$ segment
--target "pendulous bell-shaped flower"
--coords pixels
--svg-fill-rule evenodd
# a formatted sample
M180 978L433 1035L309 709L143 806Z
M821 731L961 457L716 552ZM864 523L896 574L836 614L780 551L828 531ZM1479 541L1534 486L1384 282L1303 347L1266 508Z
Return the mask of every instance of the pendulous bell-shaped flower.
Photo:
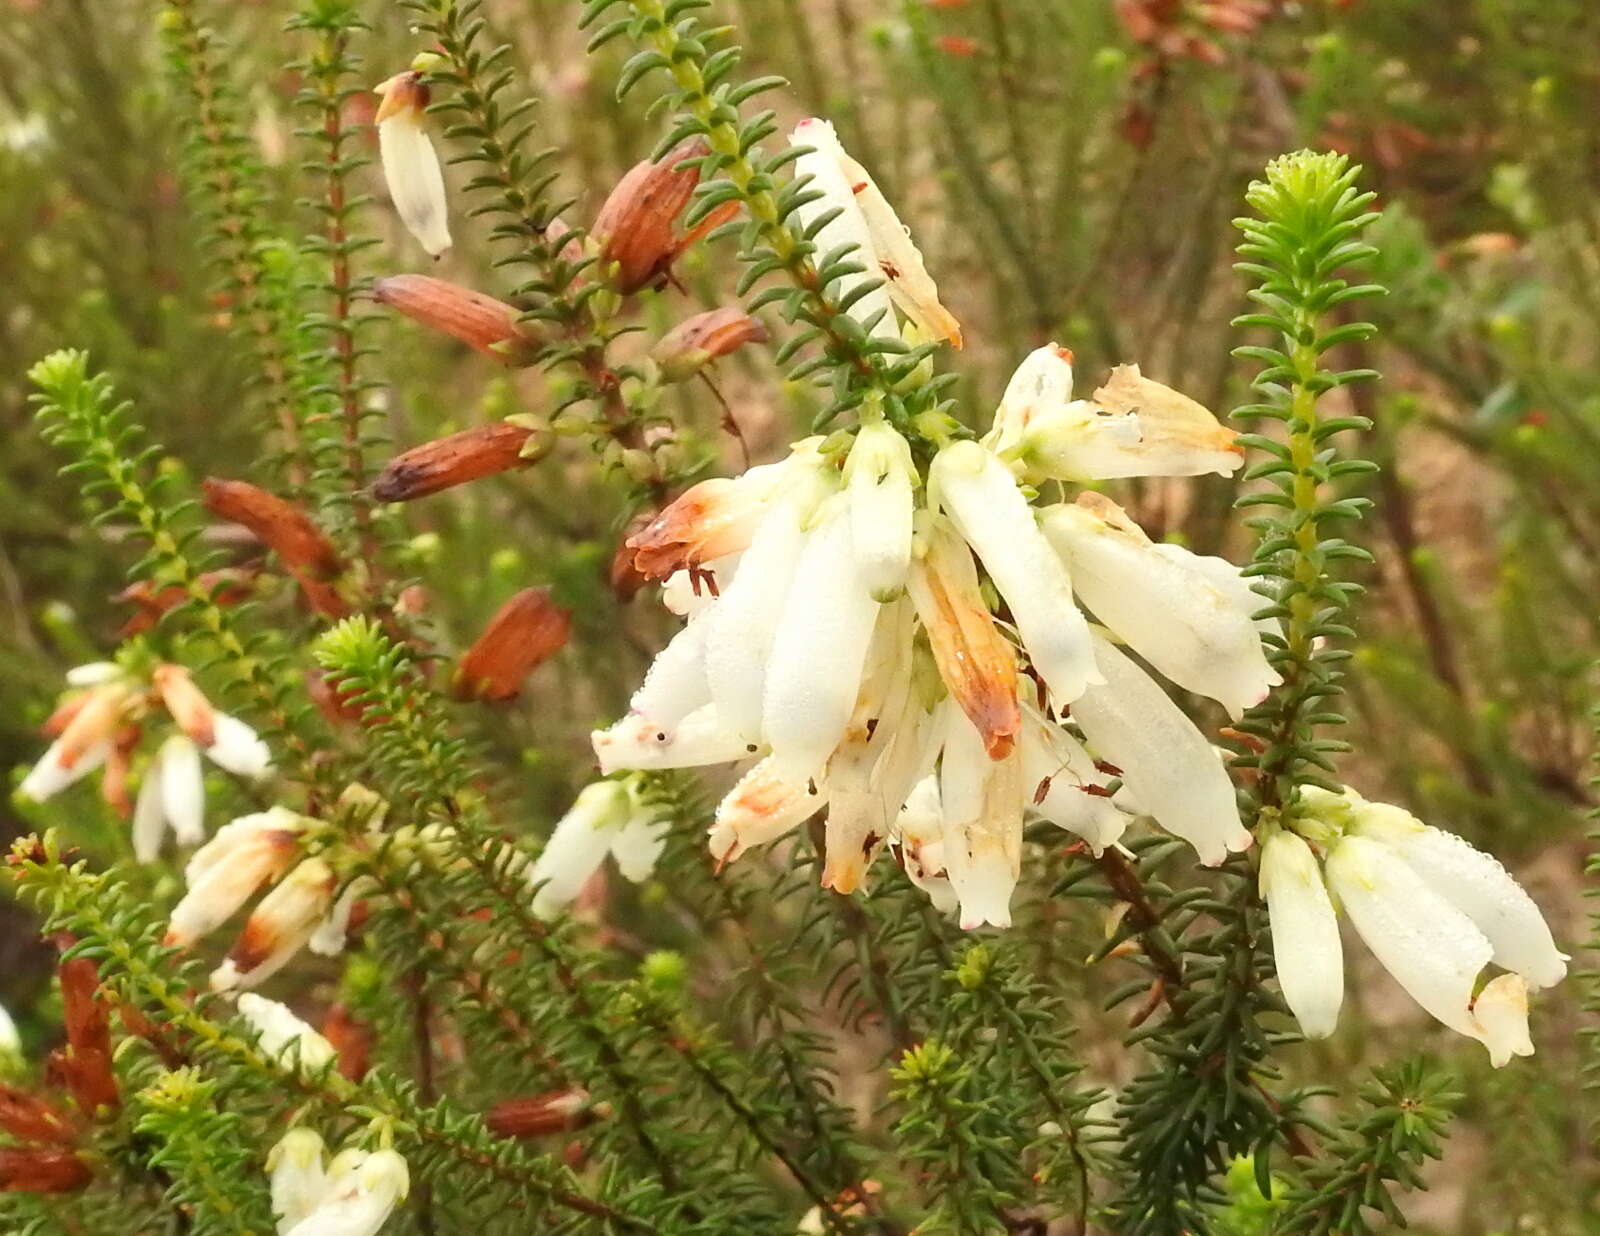
M430 93L422 71L412 69L389 78L376 88L382 99L375 115L383 172L394 206L406 228L430 256L438 258L451 247L445 184L439 160L427 131L426 112Z
M1260 887L1268 908L1273 949L1281 990L1304 1035L1312 1040L1328 1037L1335 1030L1344 994L1343 954L1336 914L1312 848L1297 834L1280 828L1261 845Z
M795 216L805 230L832 214L812 238L820 263L848 247L852 250L846 259L853 272L838 279L837 297L863 326L879 334L899 337L895 313L918 329L924 339L943 340L958 348L963 343L959 323L939 301L938 291L911 236L866 170L843 150L832 124L812 117L800 122L791 135L791 147L808 148L795 161L795 177L810 177Z
M390 1148L369 1152L350 1146L326 1162L325 1147L317 1133L306 1129L293 1129L273 1147L267 1158L273 1210L279 1236L374 1236L409 1192L409 1172L404 1158Z
M547 844L528 872L528 882L534 890L532 910L540 919L551 920L572 903L610 854L624 877L636 884L648 879L663 848L668 824L659 808L650 802L637 778L597 781L582 789L571 807L557 823Z
M238 995L237 1006L241 1015L257 1035L257 1045L269 1058L293 1064L303 1073L316 1074L336 1059L336 1053L332 1044L284 1005L251 992L245 992Z

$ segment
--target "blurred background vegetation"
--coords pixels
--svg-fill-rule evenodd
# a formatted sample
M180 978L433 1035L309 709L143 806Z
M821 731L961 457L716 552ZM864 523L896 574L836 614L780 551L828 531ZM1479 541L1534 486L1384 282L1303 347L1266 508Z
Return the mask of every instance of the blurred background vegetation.
M1572 948L1586 935L1581 890L1594 664L1600 641L1600 3L1561 0L726 0L756 71L784 74L783 119L827 115L911 224L967 336L960 398L974 416L987 412L1020 356L1049 339L1073 348L1085 384L1125 360L1219 410L1245 402L1246 371L1228 357L1242 294L1229 266L1243 187L1272 155L1304 145L1348 151L1380 196L1378 339L1349 361L1385 374L1354 396L1376 427L1357 448L1384 464L1370 491L1377 508L1358 533L1375 554L1354 662L1351 782L1493 850L1526 881ZM253 359L238 343L203 256L203 224L178 177L185 98L164 70L157 5L136 0L0 0L0 709L0 766L29 762L64 667L105 653L127 616L115 529L90 529L79 494L31 427L23 371L51 347L87 347L190 475L258 476L263 426L247 395ZM577 612L574 641L514 708L482 718L482 738L529 772L518 789L535 808L561 807L585 775L587 728L617 710L663 628L653 606L622 607L605 585L624 502L574 452L404 509L410 560L448 645L463 645L516 588L547 582ZM1571 982L1540 1003L1534 1060L1492 1075L1474 1044L1450 1045L1470 1097L1416 1223L1437 1233L1596 1232L1596 1170L1577 1093L1581 991ZM612 52L587 59L567 0L491 0L493 36L512 44L577 220L588 220L615 179L657 141L639 100L614 101ZM483 359L397 320L372 332L388 436L400 447L509 413L547 409L560 394L539 372L487 377ZM259 0L209 6L268 176L258 211L289 272L313 217L297 196L291 4ZM1400 1055L1425 1028L1380 976L1351 985L1362 1010L1331 1042L1302 1049L1305 1074L1332 1081L1364 1059ZM1225 482L1145 482L1127 495L1151 534L1225 552L1245 544ZM741 353L717 379L754 456L769 457L808 420L813 396ZM48 1010L27 1012L47 983L47 958L30 947L21 910L0 904L0 998L35 1036L48 1033ZM688 293L648 299L640 311L653 331L730 295L730 252L696 251L679 271ZM359 51L374 85L420 50L401 6L380 5ZM440 275L504 296L486 227L463 217ZM358 257L365 276L421 266L385 210L360 219L383 242ZM673 411L732 467L738 451L716 426L723 410L696 386ZM126 845L85 794L72 800L77 838ZM1113 1026L1097 1074L1118 1081ZM33 827L6 806L7 833Z

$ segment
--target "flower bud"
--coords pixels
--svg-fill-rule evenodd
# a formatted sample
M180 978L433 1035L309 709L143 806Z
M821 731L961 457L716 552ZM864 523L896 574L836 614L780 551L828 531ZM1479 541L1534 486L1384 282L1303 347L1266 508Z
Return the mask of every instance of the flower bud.
M370 490L375 500L383 503L408 501L534 462L548 447L548 435L504 421L497 421L421 444L392 459L374 481Z
M526 676L566 644L570 629L570 613L552 602L548 589L530 588L517 593L498 610L477 640L460 660L455 675L455 691L460 698L503 702L516 697Z
M185 667L171 663L165 663L156 667L152 674L152 681L174 722L193 742L208 748L216 741L215 711L206 697L195 684Z
M374 300L392 307L422 325L445 334L509 366L531 364L536 340L519 323L520 312L512 306L480 292L422 274L402 274L377 280L373 287Z
M652 350L652 355L660 367L663 379L669 382L680 382L688 379L712 361L729 354L746 343L767 341L768 334L763 324L737 307L726 306L697 314L680 323L660 339Z
M613 282L624 295L664 282L674 261L690 245L737 213L739 203L729 203L714 210L687 233L677 233L678 220L690 203L702 173L697 160L709 152L703 140L696 138L682 143L656 161L641 161L625 174L603 204L590 233L599 247L603 265L614 265Z
M65 1193L82 1189L90 1183L91 1173L86 1163L72 1150L64 1147L30 1147L0 1146L0 1192Z
M495 1104L485 1115L485 1124L496 1136L507 1138L528 1138L577 1129L595 1119L588 1092L579 1087L567 1087L534 1095L509 1099Z

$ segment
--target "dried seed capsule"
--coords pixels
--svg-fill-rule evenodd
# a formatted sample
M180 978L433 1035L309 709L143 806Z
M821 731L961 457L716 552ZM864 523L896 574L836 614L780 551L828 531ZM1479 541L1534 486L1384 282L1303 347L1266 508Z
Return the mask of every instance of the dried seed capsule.
M686 233L678 233L678 221L690 203L701 176L699 162L685 164L709 153L704 141L696 137L677 146L656 161L644 160L628 171L611 192L597 216L590 234L598 245L603 264L614 265L614 283L624 295L664 282L676 257L704 235L732 217L740 207L731 202L715 210Z
M536 345L531 333L519 323L520 313L515 307L477 291L423 274L402 274L377 280L373 288L374 299L395 309L420 324L450 336L512 367L531 363Z
M723 307L691 316L662 337L651 352L667 382L678 382L688 379L712 361L728 354L747 343L767 341L768 335L762 323L736 307Z
M567 1087L534 1095L508 1099L495 1104L485 1115L485 1124L495 1135L506 1138L527 1138L576 1129L592 1121L596 1114L587 1091L579 1087Z
M455 676L455 690L460 697L494 701L514 699L527 675L565 645L570 631L570 613L552 602L548 590L534 588L517 593L498 610L476 642L460 660Z
M0 1146L0 1192L65 1193L82 1189L90 1183L92 1175L88 1166L73 1150L63 1147L30 1147Z
M391 460L372 484L373 499L383 503L408 501L533 462L543 453L544 442L536 440L549 437L525 427L501 421L452 434L414 447ZM527 453L531 444L536 449L532 457Z
M290 502L247 482L208 477L201 483L204 506L220 518L243 525L278 556L294 576L314 609L323 615L336 618L345 616L350 609L330 582L342 572L342 563L334 546L304 511Z

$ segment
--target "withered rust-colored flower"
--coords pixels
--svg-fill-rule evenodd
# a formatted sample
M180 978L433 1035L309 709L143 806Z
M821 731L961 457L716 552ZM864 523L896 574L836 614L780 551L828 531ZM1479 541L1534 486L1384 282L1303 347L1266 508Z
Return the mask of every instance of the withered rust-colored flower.
M276 554L298 582L311 605L325 617L345 617L350 610L331 583L342 571L342 563L334 546L303 510L282 498L248 482L208 477L202 482L202 498L207 509L220 518L243 525Z
M86 958L74 958L61 963L58 970L67 1043L59 1055L59 1067L63 1082L82 1112L91 1115L101 1108L117 1108L120 1099L111 1059L111 1042L108 1010L99 992L99 976L94 962Z
M448 335L510 366L532 363L535 342L531 332L519 323L520 312L513 306L478 291L424 274L401 274L377 280L373 287L374 300L392 307L421 325Z
M553 602L547 589L529 588L518 593L503 604L456 667L455 690L460 697L502 702L516 697L526 676L566 644L570 630L570 613Z
M634 551L634 568L647 579L663 580L679 570L700 566L726 554L746 547L763 511L760 500L734 480L712 477L689 488L636 533L628 537L625 545Z
M90 1183L92 1174L87 1164L71 1148L51 1146L32 1147L0 1146L0 1192L65 1193L82 1189Z
M357 1019L344 1003L334 1003L327 1011L320 1032L334 1048L337 1055L339 1073L347 1079L358 1082L364 1078L370 1066L370 1059L375 1036L371 1026Z
M125 639L151 629L162 616L188 598L188 591L180 585L156 586L146 580L139 580L116 594L113 600L135 606L136 610L119 631L119 637ZM207 590L216 604L227 607L236 604L248 596L255 571L241 568L225 568L200 574L199 581Z
M661 338L652 350L652 355L661 368L663 379L674 382L686 380L714 360L727 355L748 342L766 342L768 335L763 324L737 307L726 306L697 314L680 323Z
M614 283L625 295L664 282L674 261L693 243L738 213L738 202L720 206L686 232L678 232L678 221L689 205L701 177L698 161L685 166L686 160L696 160L709 152L704 140L696 138L680 144L655 161L645 160L635 165L612 190L590 229L605 265L615 264Z
M494 1105L485 1115L485 1124L495 1135L506 1138L529 1138L577 1129L593 1121L597 1114L590 1102L590 1095L580 1087L567 1087L533 1095L508 1099Z
M436 439L412 448L391 460L374 481L370 490L378 502L403 502L430 495L452 487L535 462L548 448L549 436L509 422L498 421Z
M630 543L633 537L649 525L657 515L657 511L647 508L635 516L624 531L613 554L608 573L609 586L618 600L627 604L650 580L638 570L635 561L635 550Z
M44 1098L8 1085L0 1085L0 1128L17 1139L30 1142L68 1144L75 1140L75 1131L69 1118Z

